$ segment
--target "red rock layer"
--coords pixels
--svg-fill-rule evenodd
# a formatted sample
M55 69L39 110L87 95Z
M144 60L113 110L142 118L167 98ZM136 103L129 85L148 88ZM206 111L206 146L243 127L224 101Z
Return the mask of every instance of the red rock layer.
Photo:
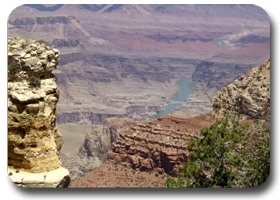
M156 120L136 125L129 130L120 133L117 142L112 144L112 150L108 154L108 159L113 160L121 164L130 166L134 169L138 169L142 171L151 171L155 169L159 171L164 172L172 176L179 176L178 166L188 161L190 155L187 146L188 141L192 138L198 139L201 128L208 127L213 122L210 116L212 115L204 115L193 118L185 119L174 117L163 117Z

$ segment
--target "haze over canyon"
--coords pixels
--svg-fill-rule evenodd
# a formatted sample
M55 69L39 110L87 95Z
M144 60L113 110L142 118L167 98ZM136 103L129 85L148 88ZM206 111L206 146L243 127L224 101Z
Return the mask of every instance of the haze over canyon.
M27 4L18 7L11 12L8 21L8 37L30 38L34 40L45 40L50 47L60 50L60 60L58 64L58 68L53 71L60 92L57 107L56 123L65 140L65 144L62 148L60 158L70 172L70 177L72 169L75 178L89 171L86 166L95 161L94 167L101 164L106 158L112 142L116 142L118 136L123 127L117 127L118 121L106 119L112 117L125 118L121 123L127 128L135 125L135 121L143 121L149 117L164 110L167 104L180 93L175 84L177 80L191 77L189 82L192 92L187 99L183 101L168 115L185 118L192 117L209 112L213 109L213 104L209 101L209 97L213 99L217 92L243 75L248 75L252 68L262 65L264 61L270 57L270 22L268 14L260 7L253 5L192 5L188 4L180 5L142 5L119 4L115 5L63 4L56 5L34 4ZM207 89L208 96L203 93L201 85ZM100 151L92 155L87 149ZM97 142L93 146L88 145L90 140ZM93 161L86 158L89 154L94 157ZM99 135L106 132L106 136Z

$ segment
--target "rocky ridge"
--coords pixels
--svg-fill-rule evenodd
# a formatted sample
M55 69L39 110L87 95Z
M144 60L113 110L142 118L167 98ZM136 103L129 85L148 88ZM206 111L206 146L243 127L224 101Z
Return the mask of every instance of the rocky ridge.
M59 151L64 143L62 135L57 131L56 122L56 106L59 96L59 90L56 84L56 78L51 72L56 69L59 61L59 51L43 44L32 40L26 40L17 38L8 38L8 166L10 170L14 169L30 173L35 173L50 172L61 167L61 163L59 160ZM66 168L62 174L62 179L52 186L60 185L61 181L70 183L69 173ZM36 180L25 183L25 187L41 187L42 185L35 184Z
M265 116L270 114L270 59L268 59L262 65L252 69L248 76L241 76L236 80L232 83L222 89L222 90L218 91L214 99L214 107L219 108L225 108L229 110L233 110L234 109L239 111L244 114L252 116Z

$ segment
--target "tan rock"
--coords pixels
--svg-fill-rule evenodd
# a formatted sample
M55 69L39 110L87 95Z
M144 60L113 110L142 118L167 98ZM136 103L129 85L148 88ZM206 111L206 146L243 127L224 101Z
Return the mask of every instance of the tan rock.
M270 60L268 59L260 66L252 69L248 76L242 76L227 87L218 92L217 93L214 99L214 104L216 108L225 108L231 110L235 109L239 111L244 114L247 114L253 116L261 116L266 115L270 113Z
M14 91L10 92L11 98L12 99L19 102L24 103L32 102L37 101L40 99L45 97L46 96L44 92L42 90L38 90L38 91L35 92L37 93L34 93L30 91L26 92L27 93L22 94L15 92Z
M31 57L31 54L29 53L23 52L25 53L21 53L25 55L24 58L26 59Z
M15 75L9 75L8 82L8 163L9 167L18 169L21 171L30 172L31 174L23 179L21 183L23 188L29 185L41 187L44 182L44 176L43 172L54 170L61 167L61 163L59 159L59 151L63 144L63 139L61 135L57 130L56 125L56 104L58 100L59 91L55 82L55 78L51 71L57 67L57 63L51 63L51 67L47 69L44 68L36 52L38 47L43 51L43 47L32 42L27 49L18 48L17 51L14 51L9 55L10 63L13 59L22 64L19 72ZM45 77L40 81L42 86L35 88L30 87L27 80L31 75L38 78ZM21 173L14 175L13 180L20 182L18 177ZM47 55L45 48L41 56Z
M68 186L70 182L69 172L66 168L60 167L54 170L41 172L39 173L34 173L16 169L8 167L8 173L11 180L16 184L21 187L32 188L51 188L64 187L68 187Z

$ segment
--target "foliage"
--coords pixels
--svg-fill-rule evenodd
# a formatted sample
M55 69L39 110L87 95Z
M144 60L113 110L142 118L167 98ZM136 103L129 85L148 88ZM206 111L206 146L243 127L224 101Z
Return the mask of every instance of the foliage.
M241 123L242 118L239 113L235 111L235 106L233 106L233 111L229 112L223 111L226 109L221 109L224 113L223 117L213 115L215 122L208 128L201 130L201 138L196 140L192 138L187 145L191 155L190 160L179 168L180 175L178 179L168 178L165 183L166 187L249 187L256 187L264 183L267 179L270 172L270 116L268 112L262 116L252 116L251 120L246 120L249 122L255 119L253 124ZM201 80L199 80L201 90L208 98L211 104L213 103L212 99L208 93ZM212 83L213 79L214 72L207 85L208 87ZM256 80L261 81L262 76L258 75ZM253 88L248 88L249 93L252 94Z
M8 69L10 73L14 74L19 71L20 71L20 67L14 60L8 65Z
M48 46L47 42L41 39L42 40L39 40L35 41L41 44L43 43L47 46Z
M40 89L41 85L40 79L37 78L33 76L31 76L28 80L29 87L35 87L33 88L38 87L39 87Z
M176 180L168 178L165 183L167 187L255 187L260 185L266 181L269 175L270 171L270 119L255 120L254 124L250 126L247 123L241 124L239 115L233 115L226 113L223 118L219 119L208 128L200 130L202 138L195 140L192 138L188 145L189 150L191 153L191 157L187 164L184 163L182 167L179 167L180 177Z
M26 41L22 41L20 47L23 49L25 49L29 44L28 40L24 40Z
M12 51L16 48L12 47L9 47L9 51L13 52Z

